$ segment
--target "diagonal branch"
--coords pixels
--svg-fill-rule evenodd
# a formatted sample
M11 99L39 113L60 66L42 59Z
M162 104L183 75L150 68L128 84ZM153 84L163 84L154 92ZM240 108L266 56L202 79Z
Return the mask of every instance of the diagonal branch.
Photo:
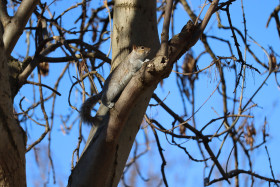
M161 36L161 47L160 51L163 56L167 56L168 46L169 32L170 20L172 8L173 0L167 0L167 3L165 9L165 13L163 25Z
M1 21L3 25L5 25L9 22L10 18L7 12L7 1L5 0L0 0L0 21Z
M144 64L142 67L130 81L123 91L112 109L104 115L108 115L102 123L99 128L92 128L84 153L69 178L68 185L70 186L74 186L86 184L95 184L95 186L115 183L113 180L118 181L121 165L123 161L116 162L116 158L112 156L116 153L117 146L119 150L122 147L124 138L122 133L128 129L126 125L131 124L135 126L128 130L138 131L139 125L144 114L142 116L142 110L146 110L148 101L150 100L151 96L157 85L163 78L168 77L175 62L179 58L198 41L199 38L210 18L211 14L209 13L205 19L201 28L200 25L195 26L190 20L182 30L181 33L173 37L168 44L168 61L163 60L162 55L158 53L159 55L149 62ZM219 0L214 0L210 7L210 11L214 12L216 4ZM110 169L110 175L105 181L103 176L108 173L108 166ZM143 108L136 114L134 109L139 106ZM130 131L129 139L134 137L130 136L136 132ZM221 171L222 175L226 178L227 176ZM211 154L214 160L215 155ZM98 111L102 110L101 106ZM130 119L131 116L134 120ZM131 122L137 122L136 124Z
M23 0L18 9L15 15L10 21L7 25L4 25L5 29L4 37L3 37L5 48L7 54L10 54L14 48L25 27L25 26L31 15L36 6L39 2L39 0Z

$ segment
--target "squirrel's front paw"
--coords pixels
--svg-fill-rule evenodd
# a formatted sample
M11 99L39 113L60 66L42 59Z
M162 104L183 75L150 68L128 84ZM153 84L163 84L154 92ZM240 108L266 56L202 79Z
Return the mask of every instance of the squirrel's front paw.
M109 102L111 103L108 103L107 107L111 109L114 107L114 103L113 102Z

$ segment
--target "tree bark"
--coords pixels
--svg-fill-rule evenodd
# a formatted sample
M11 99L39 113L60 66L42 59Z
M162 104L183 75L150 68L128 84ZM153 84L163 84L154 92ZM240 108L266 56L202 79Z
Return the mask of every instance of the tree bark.
M1 87L0 92L0 186L26 186L25 161L25 148L26 140L25 133L16 121L13 115L13 104L9 82L9 72L7 62L7 56L4 49L3 36L3 28L1 22L0 24L0 79L0 83Z
M151 48L151 53L149 59L153 58L158 50L160 45L157 28L156 5L156 1L150 0L143 1L143 0L134 1L135 5L128 3L132 1L122 0L115 0L113 33L112 42L112 57L113 67L119 64L124 57L128 55L128 50L122 50L131 48L132 45L143 45ZM113 186L117 186L119 182L136 136L141 124L148 105L156 86L156 84L144 92L139 98L138 102L133 104L129 111L131 112L124 126L117 143L118 147L116 162L114 174L115 176L113 180ZM112 176L114 170L110 170Z
M108 120L97 130L94 126L92 129L83 154L72 173L69 179L68 186L117 186L121 176L136 135L138 131L147 107L153 92L156 86L153 86L143 94L142 94L137 103L131 103L128 112L130 112L129 116L124 118L120 117L118 122L121 122L121 126L116 126ZM143 45L152 49L149 59L154 56L159 47L159 41L157 28L156 11L156 0L116 0L114 7L114 15L112 45L112 62L112 69L118 65L130 52L132 45ZM109 132L112 132L112 129L116 129L120 134L114 139L108 139ZM123 110L125 108L119 108L115 107L115 111L110 111L110 115L107 119L114 119L114 112Z
M113 48L113 67L115 63L119 63L124 56L128 54L127 47L132 44L149 46L153 49L152 56L152 60L146 63L142 67L131 80L125 88L113 108L109 110L108 114L101 113L105 111L101 104L97 113L98 116L107 115L98 128L92 128L82 156L78 162L69 179L68 184L70 186L117 186L136 135L153 92L159 82L164 78L168 77L172 69L174 63L188 50L197 42L215 10L219 0L214 0L211 4L203 20L200 24L194 24L190 21L184 26L180 33L173 37L168 43L168 58L162 55L159 49L158 34L156 28L156 20L155 1L134 1L116 0L114 14L114 31L112 40ZM141 22L142 26L138 26Z
M0 83L1 87L0 92L0 186L20 186L18 187L26 186L25 158L26 146L26 135L25 133L16 120L13 113L13 97L16 93L11 93L11 87L15 87L18 85L11 84L8 63L8 58L22 33L28 20L39 1L40 0L23 0L13 17L9 17L7 10L7 1L0 1L0 72Z

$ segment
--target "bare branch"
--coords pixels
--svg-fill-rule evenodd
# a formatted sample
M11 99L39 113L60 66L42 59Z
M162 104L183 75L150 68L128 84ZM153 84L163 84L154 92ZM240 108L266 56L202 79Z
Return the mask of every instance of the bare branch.
M7 25L10 20L10 17L7 12L7 1L5 0L0 0L0 20L4 26Z
M173 0L167 0L167 3L165 7L165 13L163 25L161 36L161 48L160 50L162 55L167 57L168 58L167 54L168 55L167 51L168 47L169 32L169 28L171 15Z
M262 180L268 181L269 182L280 183L280 180L276 180L266 177L259 175L251 171L242 170L238 169L239 170L233 170L228 173L228 177L231 178L237 176L235 175L243 174L247 174L253 176ZM208 186L217 182L224 180L226 178L217 178L219 179L215 179L205 184L206 185Z
M6 53L9 54L11 53L18 40L22 33L24 29L26 24L30 17L32 13L39 1L40 0L23 0L18 9L14 17L11 19L9 24L5 25L4 41Z

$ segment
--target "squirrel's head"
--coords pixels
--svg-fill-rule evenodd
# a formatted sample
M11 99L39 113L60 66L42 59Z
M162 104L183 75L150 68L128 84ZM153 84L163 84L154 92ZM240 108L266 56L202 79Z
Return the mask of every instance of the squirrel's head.
M149 54L151 50L152 49L144 46L139 46L133 45L133 51L135 52L139 59L143 61Z

